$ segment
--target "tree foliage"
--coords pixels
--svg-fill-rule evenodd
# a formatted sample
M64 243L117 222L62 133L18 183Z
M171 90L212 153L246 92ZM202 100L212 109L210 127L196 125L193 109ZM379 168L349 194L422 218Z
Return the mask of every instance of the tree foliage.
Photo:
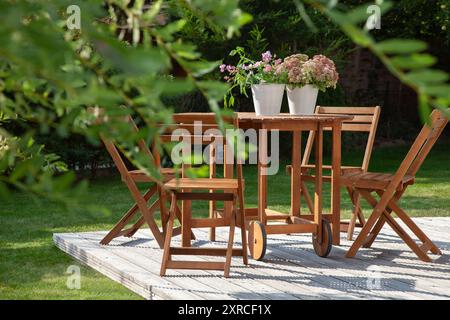
M43 153L43 147L35 142L34 135L67 138L73 133L81 135L97 146L99 133L115 139L122 151L136 166L145 170L151 177L160 178L153 163L133 148L137 139L154 140L158 146L156 122L167 122L172 108L163 103L163 97L189 92L195 89L203 94L212 110L219 112L219 103L228 87L220 81L204 80L203 76L218 66L219 61L210 61L203 59L195 44L185 41L178 35L186 24L186 13L204 23L205 28L223 38L230 38L237 34L241 26L250 20L250 16L238 9L238 0L223 1L207 0L176 0L172 1L114 0L79 2L81 17L81 30L69 30L65 24L71 13L66 11L73 1L1 1L0 6L0 17L2 24L0 31L0 138L0 194L5 195L8 189L14 188L63 201L71 205L74 200L74 174L66 171L56 155ZM99 106L112 116L108 124L93 126L87 107ZM141 119L146 128L138 135L130 133L130 128L119 120L121 114L130 114ZM183 77L174 77L171 72L175 66L183 71ZM75 189L81 193L85 184L78 184Z
M304 2L315 8L327 16L356 44L371 51L384 64L386 68L402 82L414 90L417 94L418 98L419 112L423 121L427 121L432 108L438 108L449 114L448 108L450 104L450 85L447 81L449 77L447 72L431 68L437 61L435 57L425 52L428 47L427 43L418 39L392 38L378 41L371 35L369 30L363 26L367 19L367 4L363 4L350 9L346 6L340 5L335 1L325 1L305 0ZM384 13L393 7L393 3L389 1L379 1L380 12Z
M274 1L240 0L102 0L80 1L76 3L81 9L81 30L69 30L66 23L71 14L67 9L75 1L63 0L6 0L0 2L0 17L2 24L0 31L0 62L0 195L5 195L13 188L52 198L73 206L77 194L85 190L85 183L75 183L75 176L57 154L47 152L41 141L70 139L74 133L94 145L99 145L98 133L115 139L121 150L133 164L157 179L159 176L152 161L134 149L137 139L143 138L148 142L155 141L159 149L165 148L158 141L157 122L166 123L173 109L172 98L194 92L203 96L210 109L218 113L222 112L219 106L228 87L213 72L230 50L240 44L256 55L268 49L284 56L306 48L303 52L309 54L321 53L331 57L339 66L340 58L355 44L371 51L400 80L417 92L421 115L424 120L432 108L446 109L450 102L450 88L447 72L433 68L438 59L427 51L428 45L423 40L411 39L406 27L398 27L399 31L388 35L364 29L367 16L367 3L359 1L310 0ZM440 7L443 11L433 17L424 9L419 15L420 34L430 37L438 32L448 39L449 0L431 1L436 12ZM102 107L112 120L108 124L92 125L92 116L86 109L95 106ZM399 9L398 3L414 13L414 4L401 0L395 5L386 1L377 1L386 17ZM127 113L141 120L142 131L137 136L118 117ZM248 24L252 18L246 11L254 14L254 24Z

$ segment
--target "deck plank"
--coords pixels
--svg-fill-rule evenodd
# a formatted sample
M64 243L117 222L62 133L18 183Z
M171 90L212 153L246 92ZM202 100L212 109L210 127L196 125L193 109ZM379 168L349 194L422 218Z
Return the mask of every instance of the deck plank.
M242 259L234 256L233 261L234 268L231 273L231 278L225 281L231 282L236 282L242 284L242 279L253 279L250 281L251 289L246 287L247 290L255 290L255 279L259 284L263 280L264 285L271 287L276 293L275 298L290 299L330 299L323 293L328 291L335 295L337 292L324 286L315 290L315 287L311 287L303 277L301 282L297 280L303 276L297 272L292 272L276 265L271 265L264 262L252 261L249 267L242 266ZM196 229L196 234L200 234L202 238L207 237L206 233ZM220 232L218 235L227 239L227 233ZM211 256L202 258L207 261L212 261ZM220 241L222 247L225 246L225 241ZM272 292L268 298L274 298ZM148 235L140 234L143 237L148 237ZM358 298L350 295L348 298ZM280 281L282 279L287 281ZM259 292L263 294L264 292Z
M415 218L414 220L443 252L443 256L431 256L435 259L433 263L425 263L419 260L388 226L384 228L371 248L362 248L353 259L344 258L346 251L351 244L342 233L341 247L334 247L328 258L319 258L313 251L310 235L269 235L268 250L264 261L255 261L250 259L250 265L245 268L240 257L233 257L230 278L224 279L221 271L181 270L168 270L166 277L160 277L159 273L162 251L147 229L140 230L131 238L119 237L106 246L98 244L107 231L53 234L56 246L79 261L95 269L147 299L214 299L218 300L239 299L438 299L450 299L450 218ZM227 238L226 228L218 228L216 235L218 241L213 243L207 241L207 229L194 230L199 240L194 241L194 245L223 247ZM224 257L190 257L202 261L222 259ZM175 245L180 244L180 236L173 239ZM239 245L238 236L235 243Z
M374 290L368 290L367 280L374 275L372 271L366 269L366 266L361 265L361 261L356 260L349 266L348 259L344 258L344 250L338 254L333 253L326 259L318 257L312 250L312 246L310 241L305 243L303 239L307 238L303 235L282 235L284 236L273 235L274 240L280 239L281 244L269 250L265 260L266 262L272 259L290 262L297 265L301 268L298 272L305 272L306 268L309 272L313 272L316 276L313 281L327 285L328 287L341 289L348 295L353 294L360 295L374 299L384 299L388 298L403 299L416 299L420 298L402 291L409 288L405 284L393 279L386 283L382 282L382 288ZM292 243L286 243L287 240L292 240Z

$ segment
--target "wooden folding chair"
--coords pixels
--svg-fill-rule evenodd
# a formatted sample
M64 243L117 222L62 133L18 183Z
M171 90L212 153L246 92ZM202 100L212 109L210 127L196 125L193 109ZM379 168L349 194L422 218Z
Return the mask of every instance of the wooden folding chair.
M166 195L159 184L153 179L146 175L145 171L139 170L129 170L116 145L110 140L101 135L101 138L107 150L120 173L122 180L130 191L135 203L99 243L106 245L113 239L120 236L131 237L146 223L149 227L155 239L162 249L164 245L165 230L168 219L168 213L165 204ZM138 143L139 150L147 155L156 166L160 167L160 159L158 154L154 156L142 138ZM164 182L171 180L174 176L174 170L171 168L159 168ZM122 120L129 123L131 132L137 133L139 129L136 125L131 116L127 116ZM154 183L143 195L136 184L140 183L151 183ZM159 207L162 225L162 231L157 225L154 215ZM139 211L142 215L135 221L130 228L124 229L133 219ZM157 195L156 200L149 205L148 202L154 195ZM106 117L98 117L98 122L105 121ZM180 233L181 229L179 228L172 233L175 235Z
M431 260L427 253L430 251L435 254L441 254L441 252L437 247L413 221L404 210L397 204L408 186L414 183L415 176L433 146L446 126L448 120L442 112L434 110L430 117L430 125L425 124L396 173L394 174L363 172L352 172L344 173L341 178L341 184L352 189L354 193L361 195L374 209L358 236L347 253L347 257L353 257L361 246L370 247L385 223L388 223L392 228L417 255L422 260L429 263ZM419 245L415 242L392 216L393 212L414 234L423 243ZM372 192L377 193L380 199L377 201Z
M248 264L246 237L246 227L244 213L243 177L241 161L234 161L235 163L237 177L233 179L227 178L187 178L173 179L165 183L164 188L171 191L171 203L170 212L161 267L161 276L165 275L167 269L190 269L223 270L225 278L229 276L231 260L232 256L242 256L244 264ZM221 139L223 147L227 152L232 152L232 148L227 139L220 131L213 114L203 114L175 115L173 117L175 128L182 128L189 131L189 138L185 134L184 138L195 139L203 144L214 141L217 141L209 147L214 147L218 145L217 139ZM229 226L229 236L227 248L211 248L191 247L189 235L192 228L222 227ZM231 210L224 210L222 217L193 218L191 208L180 208L176 202L180 200L185 203L193 200L214 201L222 201L231 204ZM182 232L182 247L171 247L171 241L174 219L178 215L182 216L181 222ZM225 261L183 261L171 259L175 255L192 255L225 256ZM235 225L241 226L242 248L233 248ZM234 128L238 127L237 119L223 119L234 124ZM203 121L200 128L195 121ZM208 134L207 130L211 133L211 129L216 129L214 134ZM202 132L200 137L198 132Z
M343 114L354 115L353 119L343 122L342 129L343 132L359 132L368 133L364 156L361 166L342 166L342 172L367 172L371 156L380 113L380 106L368 107L343 107L317 106L315 110L315 114ZM301 196L304 197L310 211L313 213L314 205L305 182L315 182L315 176L312 172L315 165L309 163L314 143L315 131L310 131L302 161L301 171L302 175L301 182ZM353 210L350 222L341 222L341 231L347 231L347 238L351 241L355 226L363 227L365 220L360 208L359 201L359 195L353 193L352 188L347 188L347 191L353 204ZM323 175L323 182L331 183L331 175ZM331 165L325 165L321 167L326 170L331 170ZM355 223L358 218L359 224ZM324 130L331 130L329 127ZM290 172L290 165L287 170Z

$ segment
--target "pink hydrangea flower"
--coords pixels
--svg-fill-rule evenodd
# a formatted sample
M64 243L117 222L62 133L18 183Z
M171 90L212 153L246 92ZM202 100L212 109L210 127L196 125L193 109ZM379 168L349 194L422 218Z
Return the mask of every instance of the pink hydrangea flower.
M316 55L310 59L307 55L301 54L296 54L285 58L283 62L276 67L276 73L280 73L283 71L288 71L288 83L301 85L312 84L317 86L322 89L330 87L335 88L339 77L334 62L328 58L322 55Z
M253 68L258 68L262 63L262 61L257 61L257 62L253 64Z
M271 61L272 59L272 55L270 51L265 51L267 52L262 53L262 61L267 63Z
M263 70L265 72L269 72L273 71L273 67L269 64L265 65L265 66Z

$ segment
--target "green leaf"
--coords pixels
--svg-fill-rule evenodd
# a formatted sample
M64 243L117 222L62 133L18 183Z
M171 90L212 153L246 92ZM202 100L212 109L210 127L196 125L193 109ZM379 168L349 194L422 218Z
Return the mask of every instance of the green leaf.
M433 105L434 105L438 108L445 111L446 110L447 110L446 113L448 116L449 119L450 117L450 111L448 110L448 106L450 106L450 95L447 97L438 97L433 101Z
M346 23L350 23L357 24L361 22L365 22L371 14L368 10L368 5L367 3L352 9L346 13L345 14L345 19L344 17ZM384 2L377 6L380 8L380 14L382 14L392 7L392 2Z
M162 0L156 0L158 1L154 1L154 2L150 8L142 15L142 20L148 24L149 23L153 22L153 21L156 17L160 11L162 6Z
M207 178L209 175L209 167L206 165L201 165L203 166L196 167L192 167L185 169L185 173L187 177L192 178ZM198 161L198 159L193 159L192 162Z
M441 85L427 85L422 88L422 89L425 93L429 95L435 96L446 97L444 98L450 97L450 84L443 84Z
M62 191L70 188L76 177L74 172L70 171L70 172L64 174L57 177L53 178L53 186L54 190Z
M19 163L11 174L10 177L10 181L14 183L33 171L33 164L31 160L32 159L28 159Z
M140 48L136 50L130 50L126 54L127 56L125 61L128 62L124 67L124 71L128 73L143 74L150 74L161 71L168 67L170 63L168 56L161 50L150 48Z
M429 54L418 54L416 53L411 55L405 56L396 56L391 58L391 62L395 67L403 69L419 69L429 67L433 65L437 62L437 59L433 56Z
M306 11L306 10L303 3L298 0L294 0L294 3L302 19L310 30L312 31L310 32L316 33L318 30L314 23L311 19Z
M351 24L344 24L340 26L343 30L352 40L354 42L358 45L364 47L366 47L373 42L372 37L366 32L365 32Z
M229 105L230 107L234 106L235 102L235 99L233 95L230 95L229 101Z
M219 100L221 100L223 97L227 92L229 87L227 83L222 82L218 81L200 81L202 82L198 82L198 84L203 91L204 89L206 96L207 94L208 99Z
M185 61L185 60L180 63L187 69L196 77L199 77L208 73L212 71L218 67L221 63L221 61L213 61L215 62L207 61Z
M157 86L161 86L161 91L166 95L176 95L183 94L187 93L191 91L195 88L193 81L192 81L188 78L186 79L175 79L170 81L166 80L164 81L162 80L158 81Z
M191 44L187 44L179 42L175 43L169 44L170 48L175 51L177 55L183 58L190 60L194 60L200 58L201 54L195 50L198 48L195 45Z
M163 38L168 41L172 41L173 39L173 34L179 32L183 29L187 22L187 21L183 19L180 19L176 21L171 23L170 23L162 28L158 29L156 33Z
M421 119L423 123L425 123L429 124L430 120L429 116L431 112L432 109L428 102L428 97L426 94L422 93L418 95L419 113Z
M440 70L436 70L426 69L427 70L422 70L409 72L406 76L406 80L407 79L412 82L424 84L425 83L440 83L444 82L448 80L449 76L446 72Z
M251 14L243 12L238 18L238 24L242 26L243 25L250 23L253 19L253 16Z
M419 40L409 39L389 39L384 41L380 42L375 45L376 48L386 54L406 54L416 52L420 52L426 50L428 46L425 42Z

